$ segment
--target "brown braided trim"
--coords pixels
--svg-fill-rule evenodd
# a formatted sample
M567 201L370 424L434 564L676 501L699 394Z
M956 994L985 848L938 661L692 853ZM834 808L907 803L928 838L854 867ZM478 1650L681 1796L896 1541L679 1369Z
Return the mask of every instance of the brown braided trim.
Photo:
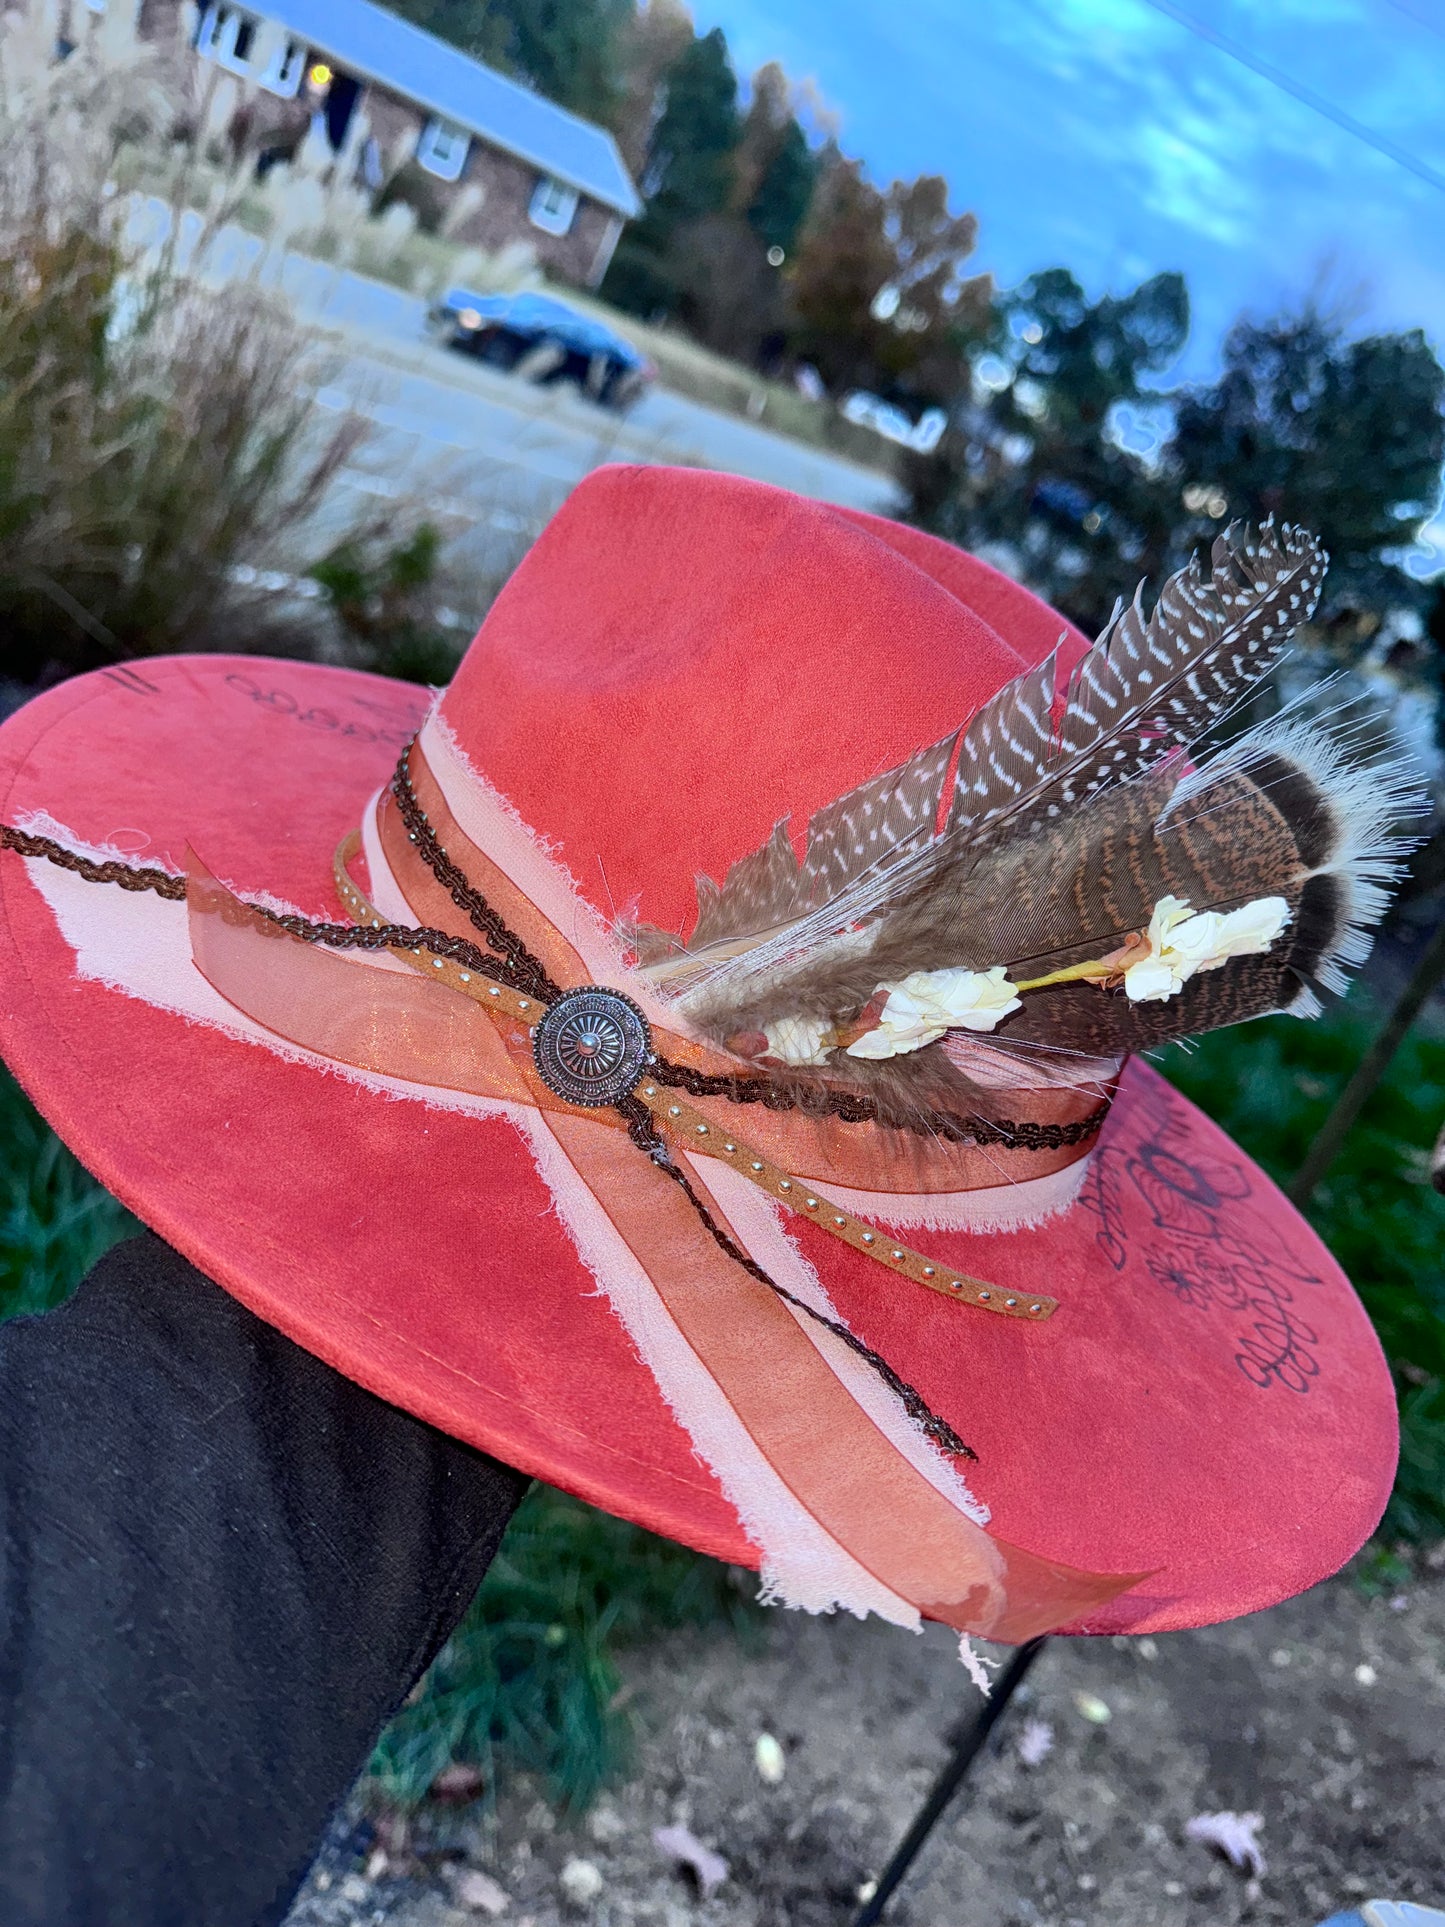
M281 933L328 948L370 951L398 948L448 958L496 982L525 987L542 1003L551 1001L536 989L537 980L549 984L554 996L562 995L521 941L446 859L460 886L448 885L461 908L473 909L456 894L458 886L486 917L479 927L508 952L502 959L487 956L468 940L430 929L382 924L362 925L319 923L249 902L222 915L253 917ZM615 1106L625 1119L629 1136L655 1165L680 1186L703 1225L722 1250L760 1283L836 1336L875 1371L929 1437L947 1453L975 1460L977 1455L957 1433L888 1362L841 1323L824 1315L776 1282L718 1224L659 1133L644 1102L630 1095ZM187 879L156 868L131 867L113 860L97 864L52 840L0 824L0 845L27 857L44 859L91 882L110 883L134 892L150 891L172 902L187 899Z
M627 1121L628 1134L661 1171L678 1183L698 1217L722 1251L778 1297L832 1333L875 1371L929 1438L949 1454L977 1461L977 1456L944 1417L935 1413L913 1386L882 1357L842 1323L822 1313L778 1283L718 1224L658 1131L645 1102L631 1094L614 1105Z
M410 743L400 756L390 786L408 835L433 875L502 959L507 973L505 981L547 1006L564 994L539 961L441 846L412 786L409 771Z
M151 891L170 900L185 900L187 880L159 869L132 867L115 860L98 863L70 851L48 838L23 832L8 825L0 825L0 845L27 857L42 857L59 867L71 871L92 882L112 883L132 892Z
M741 1104L758 1103L769 1110L802 1110L808 1114L832 1116L848 1123L880 1123L877 1106L865 1096L820 1089L800 1095L777 1088L769 1079L708 1075L659 1057L651 1072L658 1082L699 1097L720 1096ZM997 1146L1010 1149L1046 1150L1081 1144L1099 1132L1112 1104L1108 1098L1084 1118L1067 1123L1042 1123L1030 1120L966 1120L951 1114L933 1111L881 1125L955 1143Z
M563 994L520 940L442 848L410 782L408 745L399 760L390 786L409 837L435 877L503 957L531 967L525 983L520 968L505 979L547 1004ZM817 1088L801 1094L783 1088L769 1078L707 1074L657 1054L649 1073L661 1084L696 1097L721 1097L740 1104L757 1104L774 1111L803 1110L806 1114L835 1117L846 1123L879 1123L878 1105L863 1094ZM934 1111L904 1121L900 1126L930 1139L1034 1151L1070 1147L1087 1141L1100 1131L1112 1102L1107 1098L1085 1118L1068 1123L971 1119Z
M496 958L487 956L468 940L434 930L392 925L364 926L314 922L298 915L276 912L262 905L246 902L241 913L305 942L337 949L375 951L398 947L417 949L454 960L497 982L511 982ZM27 857L44 859L91 882L112 883L132 892L150 891L167 900L184 901L188 894L187 879L156 868L133 868L112 860L100 864L69 850L50 839L0 824L0 845Z

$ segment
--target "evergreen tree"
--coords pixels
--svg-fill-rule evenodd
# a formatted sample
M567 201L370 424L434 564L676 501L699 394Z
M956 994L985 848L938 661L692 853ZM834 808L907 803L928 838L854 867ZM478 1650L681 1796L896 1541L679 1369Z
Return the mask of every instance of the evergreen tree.
M733 188L733 160L743 130L737 103L737 85L720 28L691 39L664 73L662 85L665 103L654 129L642 182L646 203L644 214L623 236L603 284L603 295L625 308L644 315L677 312L687 292L684 257L696 252L685 243L687 230L725 210Z
M664 242L681 223L720 211L728 201L732 183L732 162L741 134L736 77L731 67L723 32L718 28L692 40L665 75L666 102L653 137L645 186L648 199L647 219L660 240Z
M692 21L681 0L648 0L634 9L619 42L621 101L611 124L635 181L643 180L654 134L666 102L666 75L695 36Z
M965 394L939 456L914 470L916 508L924 522L969 548L999 547L1003 559L1087 631L1101 627L1119 594L1130 594L1141 574L1157 575L1170 551L1178 497L1155 469L1119 444L1116 411L1121 404L1157 401L1143 379L1162 371L1177 356L1187 335L1189 314L1186 288L1179 274L1158 275L1126 295L1090 302L1072 274L1056 268L1032 277L996 305L990 337L975 356L976 401Z
M1257 519L1272 513L1306 524L1318 533L1332 555L1324 608L1332 618L1365 614L1367 630L1391 606L1425 607L1429 594L1402 572L1395 561L1435 511L1445 451L1445 373L1420 331L1347 340L1338 323L1308 307L1297 316L1237 324L1225 342L1221 377L1211 386L1182 396L1168 456L1170 479L1181 491L1180 545L1210 534L1224 515Z
M754 76L749 107L728 160L730 183L726 207L678 221L665 244L665 258L675 292L672 310L699 339L731 357L759 367L775 368L786 350L788 319L785 282L780 270L808 209L816 166L794 112L792 90L781 68L771 63Z
M632 0L393 0L396 12L492 66L518 78L569 110L610 125L622 101L621 40L633 16Z
M487 9L486 0L389 0L389 9L418 27L480 58L488 57L482 52L483 29Z
M817 176L817 161L797 120L790 116L767 168L746 211L746 219L766 247L790 252L808 213Z
M780 65L771 62L753 75L751 97L734 160L734 203L765 249L776 247L790 253L810 207L819 165L794 111L792 89Z

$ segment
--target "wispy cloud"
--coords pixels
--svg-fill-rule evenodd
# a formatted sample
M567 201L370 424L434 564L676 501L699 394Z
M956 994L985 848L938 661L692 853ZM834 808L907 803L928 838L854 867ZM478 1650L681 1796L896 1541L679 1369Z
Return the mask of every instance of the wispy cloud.
M1093 286L1118 285L1166 267L1184 267L1193 288L1197 327L1189 365L1207 367L1223 329L1239 309L1274 306L1300 296L1330 266L1337 284L1365 286L1368 318L1377 325L1420 326L1445 345L1445 196L1336 122L1344 114L1445 173L1445 22L1434 28L1431 0L1181 0L968 0L780 0L698 0L704 24L722 23L744 67L778 56L793 73L812 75L841 112L844 143L880 177L942 171L982 220L980 260L1007 281L1061 260ZM1260 64L1289 76L1323 106L1310 106L1177 18L1181 10Z

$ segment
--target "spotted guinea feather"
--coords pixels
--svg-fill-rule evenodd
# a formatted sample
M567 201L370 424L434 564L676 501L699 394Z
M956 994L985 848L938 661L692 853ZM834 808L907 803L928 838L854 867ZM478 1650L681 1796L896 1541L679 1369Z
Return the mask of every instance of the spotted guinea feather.
M1236 523L1215 540L1207 579L1196 556L1164 584L1152 614L1145 616L1142 583L1129 607L1121 606L1067 679L1058 701L1056 651L1039 668L999 691L967 725L960 748L949 834L989 832L1037 811L1055 817L1111 784L1138 775L1171 747L1191 745L1271 667L1295 631L1314 612L1328 558L1313 534L1268 522L1256 534Z
M732 864L721 887L705 874L696 877L698 916L691 940L692 948L702 948L729 938L759 933L784 923L805 908L802 877L788 832L788 817L777 822L764 845Z
M810 884L809 903L829 903L862 877L932 842L937 828L944 785L958 735L957 731L920 752L900 767L864 783L818 811L809 822L804 874Z

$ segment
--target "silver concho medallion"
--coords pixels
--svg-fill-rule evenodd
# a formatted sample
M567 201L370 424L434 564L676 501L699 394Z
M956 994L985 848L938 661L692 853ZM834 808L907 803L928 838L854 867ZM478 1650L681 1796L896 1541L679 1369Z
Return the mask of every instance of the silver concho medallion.
M533 1033L533 1049L538 1072L550 1090L567 1101L580 1106L597 1107L613 1103L634 1089L652 1052L650 1028L640 1009L623 994L610 989L588 988L567 993L549 1007Z

